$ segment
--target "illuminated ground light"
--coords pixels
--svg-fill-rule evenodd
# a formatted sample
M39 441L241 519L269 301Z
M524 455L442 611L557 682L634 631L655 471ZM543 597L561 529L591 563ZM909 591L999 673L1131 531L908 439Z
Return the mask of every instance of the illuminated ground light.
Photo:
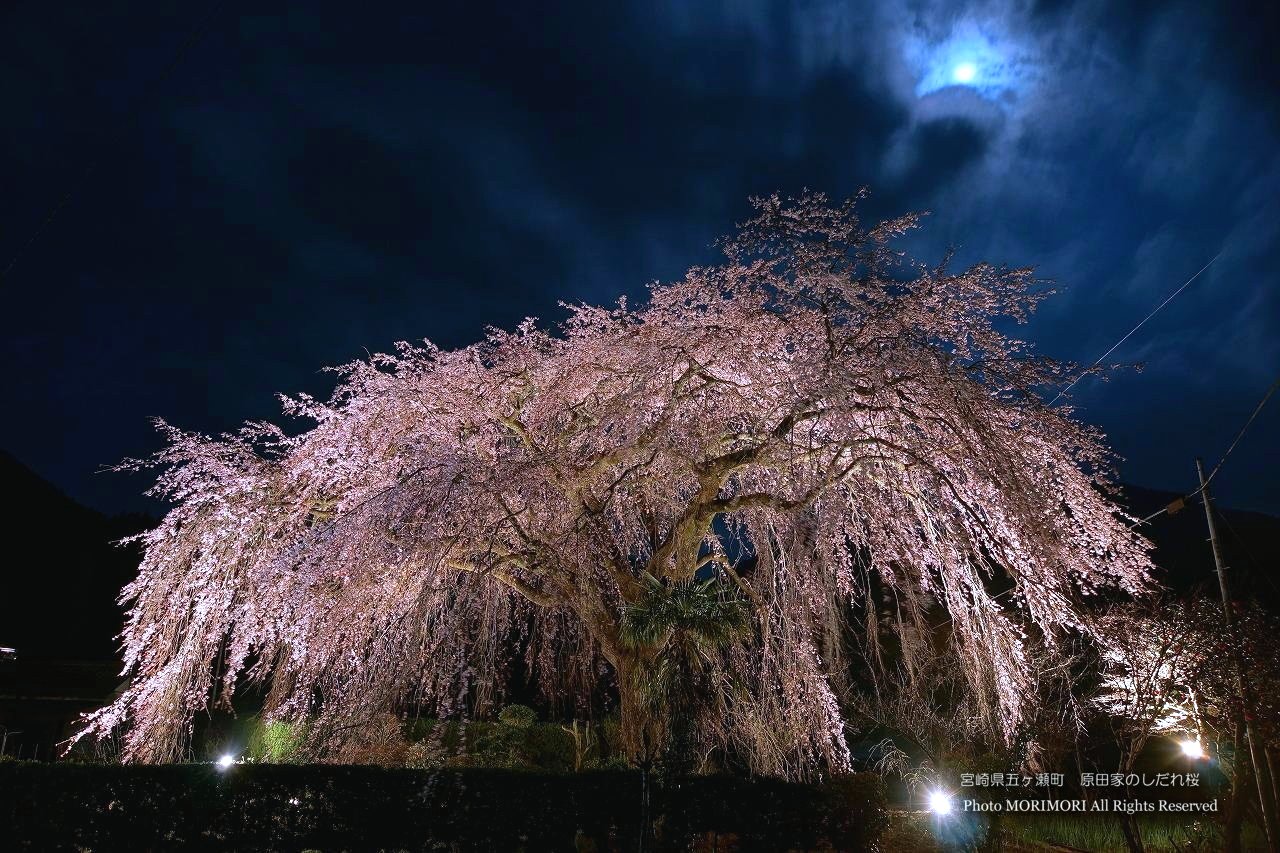
M230 754L224 754L217 759L216 764L219 769L225 771L236 763L236 757Z
M951 813L953 809L953 798L947 793L940 790L934 790L929 793L928 798L928 809L935 814L941 816L947 815Z
M1179 746L1183 754L1189 758L1194 759L1199 759L1205 756L1202 746L1198 740L1187 739L1180 742Z

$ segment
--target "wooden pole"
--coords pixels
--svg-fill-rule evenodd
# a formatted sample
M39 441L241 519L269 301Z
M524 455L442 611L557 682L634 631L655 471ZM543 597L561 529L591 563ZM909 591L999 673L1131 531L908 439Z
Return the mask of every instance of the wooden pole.
M1196 464L1201 491L1224 611L1224 620L1230 636L1235 659L1238 689L1242 703L1245 728L1253 774L1257 786L1259 806L1269 847L1272 853L1278 853L1276 830L1269 784L1266 758L1260 758L1260 750L1264 747L1258 741L1253 724L1249 692L1243 670L1243 659L1234 627L1235 621L1227 568L1221 549L1207 481L1201 459L1197 457Z

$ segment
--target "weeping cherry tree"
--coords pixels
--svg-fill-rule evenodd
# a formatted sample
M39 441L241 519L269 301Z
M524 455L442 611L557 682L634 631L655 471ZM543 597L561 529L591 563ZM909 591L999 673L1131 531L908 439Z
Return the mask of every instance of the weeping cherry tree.
M656 668L676 664L705 684L735 686L710 700L698 727L706 744L736 754L755 771L797 778L846 767L843 620L873 585L895 596L902 624L923 631L930 612L949 617L952 652L990 728L1012 738L1035 684L1025 647L1085 628L1081 601L1109 587L1137 594L1147 585L1147 549L1109 499L1111 458L1099 435L1044 397L1079 374L1007 334L1049 292L1025 269L918 265L892 245L918 222L913 215L866 228L851 201L835 207L815 194L754 200L755 216L723 243L726 262L653 287L643 307L566 306L568 318L552 330L530 321L455 352L414 344L340 368L332 399L284 398L285 413L315 424L299 434L253 422L235 434L209 438L161 424L169 443L154 458L123 467L158 466L155 493L173 505L159 526L139 538L146 552L137 578L122 593L130 608L123 639L130 685L117 701L88 718L85 734L124 729L127 759L160 762L180 755L195 714L249 686L263 691L271 719L309 719L310 748L320 757L374 709L425 708L442 715L493 705L518 659L551 699L586 695L604 685L619 704L625 748L639 761L658 747L664 708L643 688ZM692 583L722 602L703 617L684 614Z

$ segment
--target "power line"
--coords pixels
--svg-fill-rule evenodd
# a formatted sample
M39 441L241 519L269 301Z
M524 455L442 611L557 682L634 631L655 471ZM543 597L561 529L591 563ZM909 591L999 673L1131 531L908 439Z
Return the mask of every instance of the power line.
M1201 486L1189 494L1177 499L1161 509L1132 525L1129 529L1133 529L1146 523L1166 512L1175 512L1181 510L1186 503L1202 493L1219 471L1270 398L1280 387L1280 375L1272 384L1236 435L1224 454L1206 478Z
M1278 376L1235 437L1222 458L1211 472L1206 481L1206 485L1212 480L1255 419L1270 398L1280 386L1280 376Z
M1125 335L1103 354L1085 371L1059 392L1049 404L1051 406L1083 378L1087 375L1134 334L1149 320L1180 294L1221 256L1221 250L1216 255L1182 285L1172 293Z

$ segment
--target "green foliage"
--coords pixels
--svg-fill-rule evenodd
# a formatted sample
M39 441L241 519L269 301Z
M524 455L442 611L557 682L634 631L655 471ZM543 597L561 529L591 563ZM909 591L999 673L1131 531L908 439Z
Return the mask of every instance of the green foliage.
M498 714L498 723L515 728L528 728L537 722L537 715L535 711L527 706L516 704L505 706Z
M453 767L490 768L553 772L629 769L630 765L621 754L619 717L614 713L594 723L580 721L564 724L538 722L534 711L526 706L512 705L501 710L496 721L465 722L418 718L405 723L403 731L408 744L405 766L420 769Z
M563 772L595 766L577 761L573 735L559 724L537 722L535 712L526 706L513 705L501 710L496 721L459 722L424 719L414 720L406 726L406 736L410 742L406 762L408 766L423 769L439 767L464 767Z
M632 686L644 699L644 712L664 729L659 738L661 765L678 776L689 774L699 734L695 729L699 721L723 720L729 695L741 692L719 665L721 650L736 641L748 638L752 630L751 612L737 592L715 578L700 582L692 580L667 584L645 574L645 592L639 601L624 608L621 618L619 639L626 648L657 653L646 665L632 670Z
M552 724L537 724L522 730L526 733L520 747L520 755L531 769L556 772L569 772L574 770L574 752L572 739L560 726Z
M622 742L621 721L619 714L615 712L604 717L597 727L598 734L596 759L599 767L603 768L625 766L629 764L623 756Z
M275 763L288 763L298 760L299 751L304 741L305 732L302 726L280 720L265 720L256 717L249 731L245 751L246 757L256 762Z
M677 582L668 586L649 575L645 575L645 592L641 600L625 608L621 619L620 638L624 645L634 648L648 648L658 646L671 634L688 641L691 647L702 652L720 648L748 635L751 629L750 613L744 601L716 580Z
M463 741L466 736L466 729L475 724L464 725L457 721L447 721L430 718L417 718L406 724L405 731L406 738L413 744L432 742L441 754L454 755L466 752Z
M944 853L944 849L927 827L921 816L906 812L897 812L890 818L890 824L881 839L881 853Z
M482 766L512 769L533 766L529 749L527 748L530 732L536 729L530 724L515 726L499 722L477 725L473 756L479 759L478 765Z

